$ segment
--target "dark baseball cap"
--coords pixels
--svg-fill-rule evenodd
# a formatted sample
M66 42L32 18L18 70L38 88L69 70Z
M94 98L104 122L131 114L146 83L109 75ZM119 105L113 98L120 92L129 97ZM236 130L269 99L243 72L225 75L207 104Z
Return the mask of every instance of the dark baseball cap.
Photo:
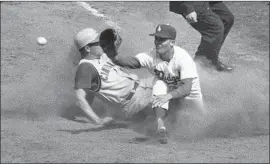
M159 24L156 28L156 29L155 33L149 35L151 36L155 36L159 37L164 38L175 40L176 36L176 32L175 28L170 25L166 24Z

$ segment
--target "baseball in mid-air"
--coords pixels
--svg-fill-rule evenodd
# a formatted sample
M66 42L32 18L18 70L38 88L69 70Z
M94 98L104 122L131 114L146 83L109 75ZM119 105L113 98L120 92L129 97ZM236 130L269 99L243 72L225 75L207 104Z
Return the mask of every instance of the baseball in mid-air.
M45 45L47 42L46 38L42 37L38 37L37 39L37 43L40 45Z

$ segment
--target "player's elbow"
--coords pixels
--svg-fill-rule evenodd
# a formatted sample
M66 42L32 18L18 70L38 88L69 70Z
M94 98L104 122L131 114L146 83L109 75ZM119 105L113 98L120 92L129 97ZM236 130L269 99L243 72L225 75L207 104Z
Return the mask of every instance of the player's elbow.
M84 101L86 96L86 94L84 90L82 89L75 89L77 103L80 103Z
M189 79L185 79L181 82L183 87L183 92L184 96L188 96L190 94L192 87L192 79L191 78Z

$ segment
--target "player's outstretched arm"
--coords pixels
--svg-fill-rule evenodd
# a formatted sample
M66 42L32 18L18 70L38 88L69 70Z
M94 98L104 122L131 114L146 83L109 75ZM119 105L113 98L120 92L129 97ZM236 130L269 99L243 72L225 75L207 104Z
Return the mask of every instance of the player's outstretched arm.
M82 89L76 89L75 91L77 99L77 103L79 106L85 113L90 121L91 121L95 124L99 125L103 125L110 124L110 122L113 122L113 119L109 117L101 118L94 112L91 106L88 102L86 98L86 92ZM91 96L91 101L89 102L92 102L94 95Z
M130 56L118 56L120 55L116 56L113 60L114 63L122 67L133 69L137 69L141 68L141 65L139 61L136 57Z
M82 89L77 89L75 90L77 101L77 105L79 105L79 107L83 110L90 120L94 122L96 124L98 124L100 121L100 119L98 115L94 112L92 108L88 102L86 98L86 92Z
M153 68L153 57L148 54L149 53L140 53L135 56L121 56L117 55L113 60L116 64L120 66L129 68L134 69L142 68L146 68L150 69Z

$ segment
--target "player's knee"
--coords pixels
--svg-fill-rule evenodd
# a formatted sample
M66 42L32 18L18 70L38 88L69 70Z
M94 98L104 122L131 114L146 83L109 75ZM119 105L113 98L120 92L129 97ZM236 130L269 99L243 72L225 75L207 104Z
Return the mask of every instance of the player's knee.
M224 26L222 22L221 21L217 23L213 26L211 28L210 26L208 31L204 33L202 33L202 40L207 42L204 42L205 46L207 46L212 47L214 43L214 45L215 45L220 43L223 37L224 33Z
M214 40L222 40L224 32L224 24L222 23L218 23L218 26L215 28L214 33Z
M163 81L161 80L157 80L159 81L156 81L153 87L153 95L160 95L167 94L167 90L168 90L167 84Z
M162 118L162 119L166 117L168 113L168 109L167 109L160 107L156 107L158 108L154 108L154 109L156 113L156 117L161 118Z

